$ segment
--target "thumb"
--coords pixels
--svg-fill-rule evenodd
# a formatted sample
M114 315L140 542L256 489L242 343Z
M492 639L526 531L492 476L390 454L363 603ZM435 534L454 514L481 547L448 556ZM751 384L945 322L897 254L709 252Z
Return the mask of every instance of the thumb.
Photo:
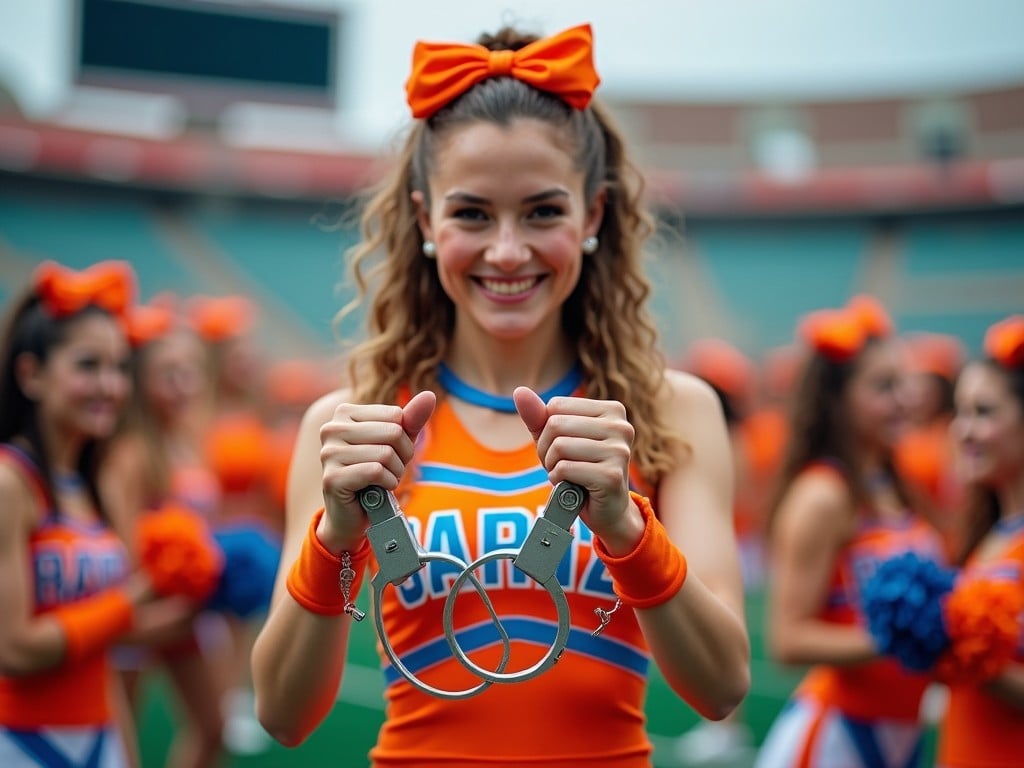
M436 395L427 389L416 394L403 408L402 427L409 437L414 440L432 415L436 402Z
M538 439L546 423L548 416L547 408L544 402L534 391L522 385L514 390L513 397L517 410L522 420L534 439Z

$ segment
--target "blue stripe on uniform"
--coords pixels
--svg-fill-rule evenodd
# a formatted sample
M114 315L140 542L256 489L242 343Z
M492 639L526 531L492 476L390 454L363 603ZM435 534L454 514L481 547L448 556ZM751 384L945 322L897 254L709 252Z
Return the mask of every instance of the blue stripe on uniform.
M546 471L543 466L515 473L501 474L470 470L449 465L425 463L418 466L417 483L443 486L504 495L512 495L546 486L550 487L550 482Z
M571 628L566 648L581 655L610 664L642 677L646 677L649 664L649 656L620 641L603 636L593 637L589 631ZM556 636L557 626L551 622L522 617L502 618L502 623L511 639L543 646L550 646ZM402 656L402 662L411 673L417 674L438 663L453 658L446 638L440 637ZM493 623L488 622L458 631L455 636L466 654L501 642ZM390 685L402 679L401 674L389 663L382 667L386 684Z
M37 731L6 729L3 733L13 742L28 756L34 759L45 768L76 768L74 763L46 737ZM99 766L107 731L101 730L96 735L92 748L80 768L95 768Z

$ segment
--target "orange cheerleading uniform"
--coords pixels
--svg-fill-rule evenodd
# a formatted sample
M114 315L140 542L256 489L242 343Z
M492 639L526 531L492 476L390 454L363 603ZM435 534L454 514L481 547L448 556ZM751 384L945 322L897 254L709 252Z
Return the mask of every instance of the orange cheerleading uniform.
M20 750L26 754L62 754L61 733L70 730L80 735L83 728L94 731L93 737L100 745L105 731L111 727L113 716L108 696L110 669L106 653L95 653L79 661L66 661L53 669L22 677L0 677L0 756L12 760L9 750ZM102 523L89 524L61 519L48 500L33 462L27 455L11 445L0 445L0 461L16 465L30 482L47 511L30 535L29 546L34 615L43 615L57 608L94 595L122 582L128 573L128 554L119 537Z
M819 665L812 667L798 686L788 710L783 712L767 737L757 766L883 765L915 766L920 753L919 711L921 698L930 680L926 675L907 672L892 658L847 666ZM819 616L823 621L843 625L866 624L860 608L860 587L871 577L880 563L910 550L941 563L945 561L943 543L937 532L927 523L909 514L901 521L866 520L836 560L826 603ZM824 461L808 467L805 472L839 472ZM877 731L882 724L897 728L899 735ZM800 723L785 723L787 716ZM844 751L847 756L836 761Z
M1024 714L1021 710L985 691L981 685L951 684L948 706L940 731L937 762L945 768L1016 768L1024 758ZM1024 586L1024 530L1016 530L1008 539L1000 552L984 561L972 557L966 565L964 578L978 577L1009 580ZM1018 664L1024 663L1024 630L1014 661Z
M402 677L382 654L388 714L371 757L375 768L433 765L647 768L652 747L646 735L644 705L650 655L632 610L618 610L599 637L590 635L598 624L594 609L611 610L616 599L608 573L594 551L592 533L577 519L572 544L555 575L567 595L572 624L567 646L555 666L527 682L497 683L470 699L446 700L423 693ZM400 489L400 501L413 533L427 551L444 551L469 562L490 551L520 547L553 488L531 442L509 452L484 447L469 434L448 402L442 399L423 433L410 472L413 480ZM448 563L430 562L397 587L386 586L381 615L391 643L404 665L428 685L449 690L466 690L481 683L453 657L442 627L442 608L458 571ZM528 668L543 658L555 636L558 618L549 593L504 559L486 563L477 573L513 643L505 674ZM454 624L461 647L477 665L492 670L498 669L502 648L490 616L474 588L466 586L455 605ZM637 483L638 492L651 491Z

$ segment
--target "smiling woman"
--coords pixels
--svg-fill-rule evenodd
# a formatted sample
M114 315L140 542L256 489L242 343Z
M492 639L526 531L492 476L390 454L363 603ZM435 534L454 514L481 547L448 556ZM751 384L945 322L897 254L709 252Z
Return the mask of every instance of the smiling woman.
M134 295L135 275L125 262L104 262L79 273L51 262L40 265L29 288L11 305L0 356L0 541L0 764L14 768L53 764L128 765L133 743L124 737L125 713L111 685L108 649L128 636L136 621L146 619L154 592L148 579L131 568L126 548L110 526L98 478L104 448L115 428L130 387L127 366L128 346L122 323Z
M652 749L642 714L652 659L676 695L706 717L723 718L745 695L749 681L749 649L731 512L731 463L722 412L710 388L690 376L666 372L649 312L640 255L651 221L639 203L639 182L619 133L592 94L599 81L593 66L591 28L585 24L541 40L507 28L472 45L418 42L406 91L415 121L395 171L368 204L351 265L369 308L370 337L350 354L352 387L324 397L307 412L293 458L287 506L286 542L275 602L252 655L258 714L268 730L286 745L301 742L324 720L343 678L354 596L371 555L359 493L370 484L395 492L418 547L447 556L384 593L378 622L396 655L383 659L388 712L370 759L378 767L439 762L449 765L649 766ZM523 545L553 487L564 480L586 491L567 558L553 565L574 625L551 621L550 595L531 586L524 572L492 561ZM463 600L452 616L448 593L465 579L451 569L453 559L481 563L479 583L490 601ZM568 640L557 665L523 682L517 672L533 669L564 628ZM428 693L471 689L474 703ZM511 711L517 716L515 732L501 725ZM492 633L491 605L502 623Z
M581 243L598 232L604 203L604 191L589 203L584 196L584 174L573 167L572 158L558 147L556 129L532 118L518 118L506 126L483 123L471 125L437 147L437 171L429 180L427 192L414 191L412 198L417 207L417 217L424 239L436 244L438 277L448 297L468 310L457 314L455 332L472 349L484 340L471 338L480 334L512 340L546 327L546 334L560 334L561 305L569 298L578 280L583 259ZM428 200L439 202L429 207Z

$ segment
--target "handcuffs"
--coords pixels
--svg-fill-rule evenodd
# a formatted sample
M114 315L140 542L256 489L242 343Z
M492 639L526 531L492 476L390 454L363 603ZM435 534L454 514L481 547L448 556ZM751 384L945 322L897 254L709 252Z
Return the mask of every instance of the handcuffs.
M358 501L370 520L367 536L379 568L371 580L374 621L382 647L395 669L419 690L439 698L462 699L477 695L494 683L521 682L535 677L553 666L564 650L570 634L569 605L563 589L555 576L559 564L569 548L573 537L571 528L586 500L586 489L563 480L556 485L520 548L494 550L469 563L452 554L424 550L415 537L393 493L378 486L369 486L358 493ZM444 605L442 623L448 644L456 659L483 682L470 688L456 691L436 688L424 682L405 666L391 644L383 624L381 607L383 591L389 583L397 586L430 561L446 562L461 570L452 584ZM504 672L511 653L511 642L483 586L474 574L476 569L488 562L508 558L521 571L547 590L557 610L558 622L556 635L546 654L529 668L513 672ZM454 606L459 592L467 580L480 595L500 636L503 647L501 660L493 671L481 667L471 660L460 646L453 627ZM598 634L607 625L611 611L595 610L602 624L594 634ZM351 615L357 620L364 618L359 611Z

